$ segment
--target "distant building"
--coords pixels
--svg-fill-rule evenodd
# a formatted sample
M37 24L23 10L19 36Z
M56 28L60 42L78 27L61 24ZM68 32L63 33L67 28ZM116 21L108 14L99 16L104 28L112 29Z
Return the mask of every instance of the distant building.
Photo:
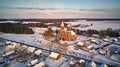
M76 39L76 34L73 30L72 32L72 28L71 23L68 23L67 27L67 31L65 31L65 27L63 21L60 27L60 39L67 41L71 41Z

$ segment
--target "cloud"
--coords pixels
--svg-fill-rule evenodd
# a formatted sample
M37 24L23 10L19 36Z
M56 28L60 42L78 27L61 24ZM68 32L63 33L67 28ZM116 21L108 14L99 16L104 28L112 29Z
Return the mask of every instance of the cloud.
M58 8L48 8L36 7L21 7L17 6L19 7L15 6L9 6L11 7L6 7L4 8L15 9L21 9L34 10L58 10Z
M78 11L97 11L98 12L105 11L103 12L107 11L105 12L110 11L108 12L113 11L119 11L120 13L120 8L101 8L87 9L81 9L77 8L79 9L69 8L56 8L50 7L52 8L48 7L30 7L16 6L8 6L4 8L15 9L20 9L33 10L52 10L50 11L55 10L65 10Z
M79 11L87 11L100 12L112 12L116 11L120 12L120 8L97 8L99 9L95 8L97 9L79 9Z
M106 8L90 9L83 9L67 8L54 8L50 7L52 8L48 7L24 7L20 6L22 7L18 6L11 6L7 7L3 7L10 10L9 12L6 11L0 12L0 17L11 17L9 18L13 17L18 18L16 17L21 18L81 18L86 17L90 18L95 17L103 17L101 18L106 17L120 17L119 11L120 13L120 8ZM18 9L17 11L13 9Z

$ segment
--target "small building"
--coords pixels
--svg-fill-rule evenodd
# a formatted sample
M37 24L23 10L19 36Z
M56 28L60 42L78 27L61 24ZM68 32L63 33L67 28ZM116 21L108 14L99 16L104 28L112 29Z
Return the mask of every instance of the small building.
M99 53L103 55L107 54L108 51L105 49L100 49Z
M84 67L85 65L85 60L82 59L78 62L80 63L80 67Z
M12 42L11 44L6 46L6 49L9 50L13 50L21 46L20 45L20 44Z
M104 41L109 42L109 39L107 38L105 38Z
M33 59L30 63L33 65L39 62L38 61L36 58L34 61Z
M82 59L78 62L82 63L85 63L85 60Z
M44 62L41 62L39 63L32 67L46 67Z
M96 67L96 63L93 61L92 60L90 67Z
M11 44L11 41L6 41L5 44L7 45Z
M76 62L71 60L70 63L70 65L74 65Z
M28 52L33 53L34 52L36 48L32 47L28 47Z
M6 53L2 55L3 57L8 56L15 53L15 51L8 51L10 52L6 52Z
M23 50L24 49L27 49L27 46L26 45L22 45Z
M118 39L116 38L113 39L114 42L118 42Z
M108 67L108 65L104 64L102 64L101 67Z
M88 49L93 49L95 48L91 45L87 46Z
M50 59L55 60L59 59L60 55L59 53L51 52L50 56L49 57Z
M97 34L93 34L92 37L97 38L101 37Z
M96 43L96 40L94 39L92 39L91 42Z
M36 56L37 54L37 56L42 54L42 52L39 48L39 50L37 50L33 53L35 53Z
M83 42L78 42L77 45L83 47L85 46L85 43Z
M32 66L38 63L38 60L36 59L31 61L26 65L28 66Z
M91 42L96 44L100 44L100 41L99 41L95 39L91 39Z

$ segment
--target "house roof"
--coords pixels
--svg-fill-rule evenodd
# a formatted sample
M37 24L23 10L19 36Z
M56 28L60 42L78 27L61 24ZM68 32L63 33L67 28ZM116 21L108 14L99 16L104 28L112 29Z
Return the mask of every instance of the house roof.
M71 66L72 65L76 63L74 61L70 61Z
M84 44L84 42L78 42L77 45L83 46Z
M28 52L32 52L37 48L32 47L28 47Z
M96 63L92 61L91 65L92 67L96 67Z
M79 61L81 63L86 61L82 59Z
M33 59L30 63L33 65L37 63L38 61L36 58L34 61Z
M50 57L52 57L57 58L59 54L57 53L51 52Z
M35 51L36 56L37 55L39 55L43 52L40 50L41 49Z

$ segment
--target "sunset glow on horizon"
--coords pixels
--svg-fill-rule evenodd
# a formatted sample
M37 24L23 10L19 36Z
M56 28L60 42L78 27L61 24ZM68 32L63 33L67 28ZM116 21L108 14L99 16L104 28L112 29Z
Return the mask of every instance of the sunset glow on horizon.
M0 18L120 18L120 4L119 6L120 0L0 0Z

